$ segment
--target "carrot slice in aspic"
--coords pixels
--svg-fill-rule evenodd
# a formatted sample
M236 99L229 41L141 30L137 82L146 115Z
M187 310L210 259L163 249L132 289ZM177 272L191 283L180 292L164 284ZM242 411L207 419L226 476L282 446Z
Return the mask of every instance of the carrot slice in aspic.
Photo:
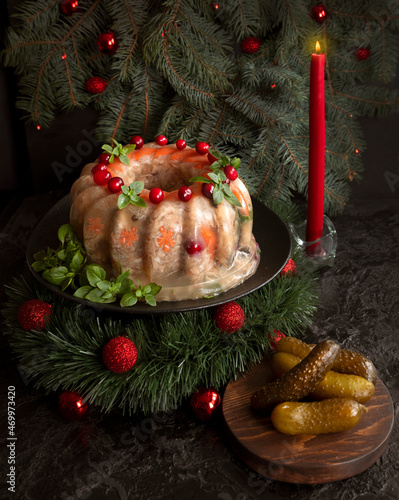
M213 258L215 256L214 255L216 247L216 236L214 232L210 228L206 226L202 226L201 229L201 233L205 241L208 252L210 253Z
M229 187L238 200L241 204L242 208L239 208L239 209L243 215L248 216L249 216L249 208L246 200L240 189L231 183Z

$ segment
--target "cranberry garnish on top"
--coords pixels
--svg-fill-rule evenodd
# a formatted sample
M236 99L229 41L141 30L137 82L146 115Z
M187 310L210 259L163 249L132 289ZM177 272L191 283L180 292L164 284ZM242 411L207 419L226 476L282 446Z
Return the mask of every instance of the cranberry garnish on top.
M130 144L135 144L136 146L136 148L134 149L138 150L142 148L144 144L144 141L142 137L138 135L133 135L130 140Z

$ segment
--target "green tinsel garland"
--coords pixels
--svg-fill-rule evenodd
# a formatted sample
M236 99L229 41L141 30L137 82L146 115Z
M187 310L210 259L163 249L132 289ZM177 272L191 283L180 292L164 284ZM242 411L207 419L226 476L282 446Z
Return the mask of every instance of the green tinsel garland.
M239 373L245 371L249 363L258 363L271 348L268 333L278 329L288 335L300 335L316 309L317 287L315 274L306 264L302 256L294 252L292 256L297 266L297 275L280 275L259 290L237 301L244 308L246 320L243 327L234 334L223 333L216 327L212 317L213 308L189 312L150 316L130 316L116 317L104 312L96 312L95 308L69 302L53 294L29 276L20 276L6 289L9 299L4 312L8 326L6 333L21 372L36 387L49 392L59 390L75 390L89 402L96 405L103 411L109 411L114 407L119 407L125 412L132 413L140 409L145 413L176 408L200 386L220 388ZM138 350L138 361L131 371L119 374L108 371L102 361L102 349L107 341L123 334L134 342ZM17 311L25 301L36 298L52 304L51 320L43 331L25 331L17 323Z

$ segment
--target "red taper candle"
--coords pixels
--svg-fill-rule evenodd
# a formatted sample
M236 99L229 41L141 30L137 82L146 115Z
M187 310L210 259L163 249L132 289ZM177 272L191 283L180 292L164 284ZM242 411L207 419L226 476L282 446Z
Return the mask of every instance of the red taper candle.
M310 80L309 107L309 157L308 180L308 195L307 216L306 239L309 243L322 237L323 229L324 205L325 156L325 109L324 86L324 71L325 55L320 52L320 43L316 42L316 52L311 55Z

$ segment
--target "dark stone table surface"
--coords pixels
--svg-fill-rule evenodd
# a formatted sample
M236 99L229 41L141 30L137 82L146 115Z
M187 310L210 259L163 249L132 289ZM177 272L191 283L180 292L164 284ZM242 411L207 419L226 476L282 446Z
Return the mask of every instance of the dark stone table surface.
M399 427L396 419L388 447L378 462L360 475L341 481L319 485L301 485L272 481L252 471L234 455L226 438L220 413L207 423L197 422L186 402L178 410L146 417L141 416L125 417L117 411L104 415L92 408L82 422L67 422L57 411L56 400L24 384L3 335L1 341L1 395L0 399L1 447L1 498L70 500L75 499L114 500L137 499L191 499L230 500L261 499L333 500L397 500L399 496ZM397 418L399 397L399 199L352 201L343 214L333 218L339 239L337 256L333 267L320 269L321 302L312 324L305 333L304 339L313 342L329 337L346 348L359 350L374 361L380 378L390 391ZM4 212L0 220L0 298L4 301L4 285L25 268L24 250L30 234L42 216L61 197L59 192L24 199L16 209ZM17 484L15 495L7 491L6 393L9 385L16 386Z

